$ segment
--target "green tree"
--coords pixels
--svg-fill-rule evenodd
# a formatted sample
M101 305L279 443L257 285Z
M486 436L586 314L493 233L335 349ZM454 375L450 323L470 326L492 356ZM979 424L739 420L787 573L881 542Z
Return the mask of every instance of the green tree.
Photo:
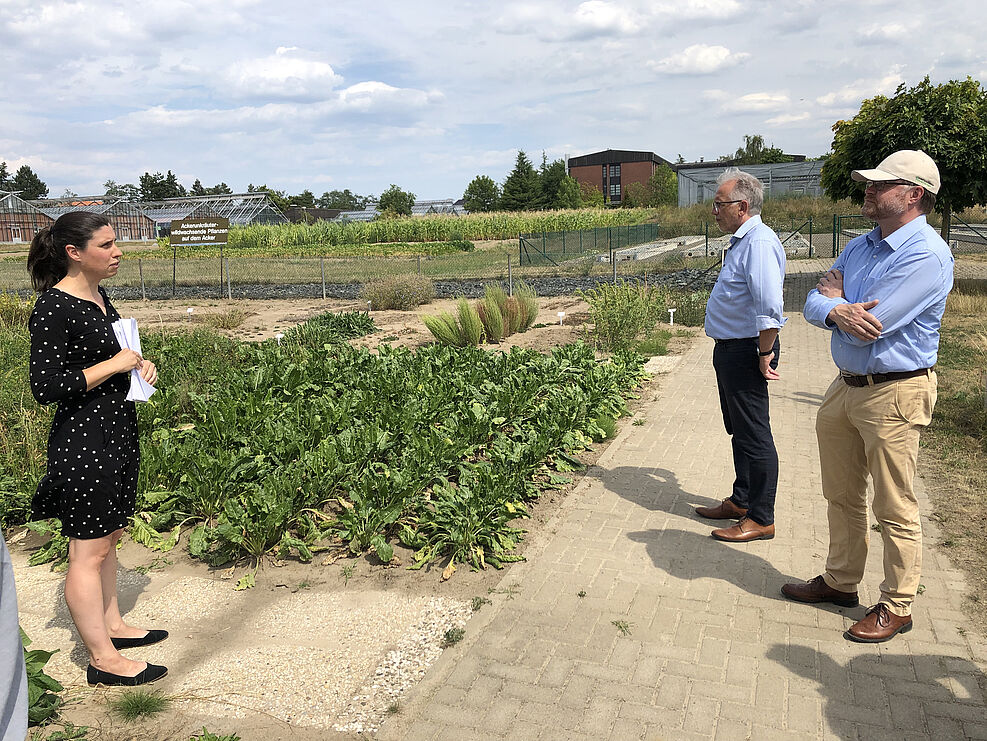
M762 136L755 134L753 135L744 135L744 144L736 150L733 156L727 155L722 156L719 160L733 160L736 166L790 162L792 158L784 153L782 149L772 146L766 146Z
M233 194L233 189L224 182L220 182L220 183L211 187L206 189L207 194L214 195L218 195Z
M637 207L649 207L653 208L664 205L677 205L677 177L670 167L662 163L655 171L645 184L631 182L625 187L621 205L626 208Z
M521 211L530 210L536 207L539 195L539 175L523 150L519 150L514 168L505 180L501 193L500 208L507 211Z
M49 190L47 186L33 170L29 165L22 165L9 181L10 185L10 190L17 191L21 191L19 197L26 200L37 199L47 197Z
M317 200L317 204L320 208L346 210L348 211L357 210L363 210L372 198L361 196L353 193L348 189L343 190L335 190L324 192L321 197Z
M119 198L131 201L140 201L140 190L136 185L128 183L124 184L117 184L113 179L109 179L103 184L104 192L104 196L112 198Z
M952 212L987 203L987 94L973 78L934 85L926 78L912 89L900 84L893 97L879 96L863 101L859 112L851 120L835 122L832 152L822 166L821 181L826 194L834 200L850 197L855 203L862 203L864 194L860 184L851 180L851 170L872 168L893 152L904 149L921 149L937 163L942 182L935 209L942 214L942 235L948 235Z
M146 172L139 178L140 196L141 201L151 201L184 196L187 195L186 189L178 182L177 177L172 171L168 170L166 175L162 175L159 171L153 174Z
M543 152L543 161L539 173L539 195L538 204L541 209L553 209L560 208L558 201L558 192L562 181L567 175L565 162L559 159L549 163Z
M382 212L387 212L398 215L410 216L416 197L412 192L404 191L395 184L391 184L381 195L378 204L378 209Z
M603 207L605 202L603 194L599 187L593 184L584 182L579 182L580 194L580 198L582 206L587 207Z
M576 179L566 174L562 179L557 190L556 199L556 207L562 209L578 209L581 205L581 196L579 184Z
M273 189L265 185L257 186L248 183L247 192L265 192L273 204L283 213L288 209L289 205L286 192Z
M487 176L479 175L470 182L465 191L463 197L466 210L473 213L480 212L490 212L497 209L500 196L500 189L494 180Z
M289 199L291 207L314 208L316 204L316 200L314 195L310 190L306 189L299 194Z
M10 181L7 163L4 161L0 161L0 190L6 191L11 189L9 179Z
M200 179L196 178L194 182L189 191L190 195L195 196L202 196L207 195L206 189L202 184Z

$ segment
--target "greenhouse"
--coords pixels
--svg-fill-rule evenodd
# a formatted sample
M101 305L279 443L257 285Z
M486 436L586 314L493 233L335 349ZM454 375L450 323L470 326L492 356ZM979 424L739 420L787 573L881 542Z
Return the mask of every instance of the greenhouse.
M822 195L820 176L822 160L798 162L739 166L740 169L758 178L764 185L765 198L785 196L806 195L817 196ZM712 200L718 186L715 180L727 167L711 163L701 167L690 167L677 170L678 192L678 207L685 207Z
M175 213L185 212L190 214L196 209L203 207L212 210L202 218L220 217L229 219L231 225L266 224L288 223L288 219L274 203L264 191L246 193L179 197L145 202L138 204L145 212L156 212L171 208ZM175 218L199 218L190 215Z
M155 223L157 237L169 236L172 221L188 219L201 219L216 218L221 216L212 207L203 203L195 204L182 200L161 205L155 204L141 204L144 213Z
M155 238L154 223L136 206L128 201L100 196L88 197L73 196L68 198L33 200L29 203L54 220L68 212L85 211L100 214L106 217L114 231L118 242L149 241Z
M0 243L21 243L30 242L40 229L53 223L53 219L26 201L11 193L0 191Z

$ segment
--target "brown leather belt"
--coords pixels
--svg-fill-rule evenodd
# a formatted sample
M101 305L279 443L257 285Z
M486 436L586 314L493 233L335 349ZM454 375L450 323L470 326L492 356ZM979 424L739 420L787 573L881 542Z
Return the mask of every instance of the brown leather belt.
M841 371L841 378L848 385L852 387L862 387L911 378L924 375L928 375L931 369L925 368L909 371L895 372L871 374L867 375L854 375L845 373Z

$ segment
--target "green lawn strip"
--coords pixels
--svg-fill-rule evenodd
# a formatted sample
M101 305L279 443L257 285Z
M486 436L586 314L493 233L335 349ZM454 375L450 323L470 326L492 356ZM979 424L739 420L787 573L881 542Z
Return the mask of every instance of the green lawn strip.
M605 437L613 419L625 413L625 398L641 378L641 357L624 353L599 362L590 348L578 342L545 355L517 348L505 353L431 346L415 351L384 346L375 354L340 341L369 331L366 314L325 315L287 332L280 342L238 343L206 329L172 334L149 333L143 339L145 353L157 361L162 379L151 403L138 406L142 430L142 470L135 538L163 550L177 542L176 527L188 532L190 553L213 564L259 559L267 553L309 560L315 551L341 539L356 553L371 550L388 562L396 539L416 550L415 566L446 558L478 568L514 559L521 532L514 524L554 471L570 470L579 464L572 454ZM1 496L6 525L21 523L42 466L22 471L24 453L3 459L0 474L8 482ZM15 372L3 383L2 412L6 423L34 403L23 395L27 374L21 369L19 398ZM8 350L5 367L27 368L24 331L6 330L21 337L20 353ZM30 424L34 441L45 439L48 415L37 412Z
M938 364L938 397L932 422L922 435L923 454L919 462L933 503L933 517L938 521L941 532L938 544L955 564L963 569L968 578L968 612L982 633L987 634L987 602L982 595L987 594L987 541L982 537L987 524L987 457L985 453L985 433L987 429L984 378L987 341L984 313L987 309L987 299L953 294L943 321Z

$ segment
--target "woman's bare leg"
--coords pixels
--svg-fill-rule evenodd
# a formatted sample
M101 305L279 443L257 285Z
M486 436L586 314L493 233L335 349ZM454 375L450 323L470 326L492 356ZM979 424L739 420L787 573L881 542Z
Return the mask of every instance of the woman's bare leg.
M121 529L108 536L111 540L110 547L100 569L104 620L109 636L119 638L140 638L147 634L147 630L131 626L124 622L119 610L117 591L117 566L116 547L123 533Z
M71 538L69 544L69 566L65 584L65 599L74 622L90 654L90 662L95 668L122 676L136 676L146 667L146 663L131 660L123 656L113 647L106 625L103 591L102 568L114 546L113 534L96 539L83 539ZM115 554L113 560L115 570Z

